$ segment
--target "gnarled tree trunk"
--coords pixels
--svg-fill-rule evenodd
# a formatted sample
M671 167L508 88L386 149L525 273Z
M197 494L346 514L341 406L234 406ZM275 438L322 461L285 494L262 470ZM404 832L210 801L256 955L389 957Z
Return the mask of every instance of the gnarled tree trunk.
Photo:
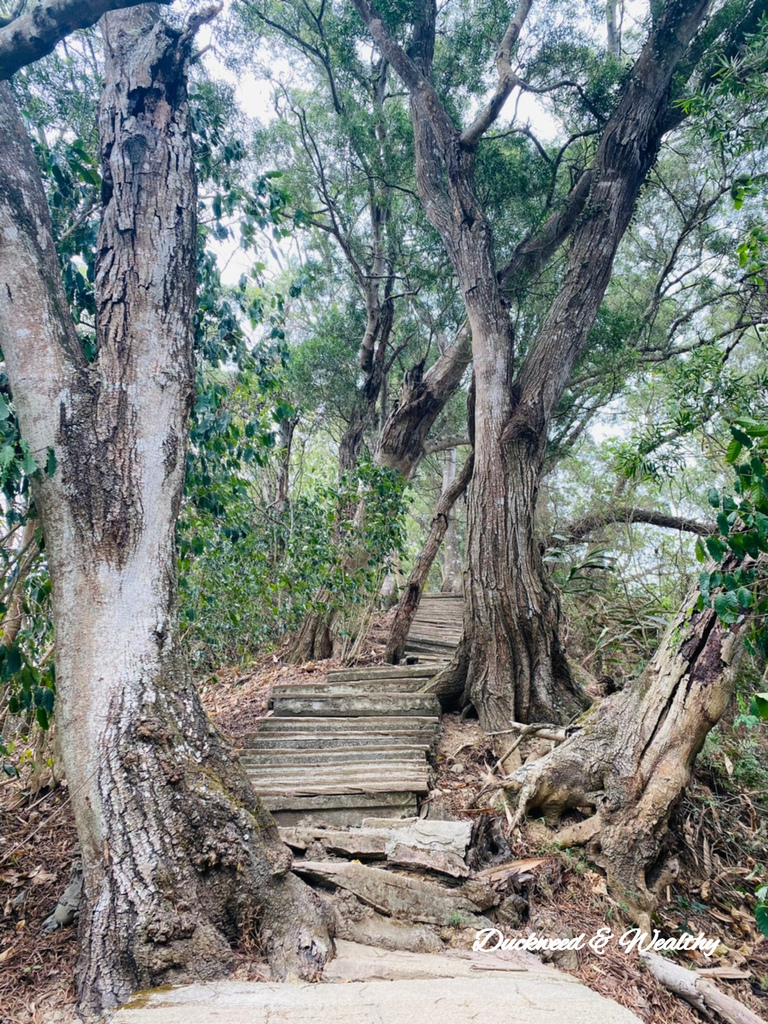
M83 854L84 889L77 984L80 1003L88 1012L114 1007L140 987L221 974L231 965L230 939L259 926L277 975L314 977L332 951L326 914L314 894L290 872L291 859L241 767L233 763L222 739L207 720L181 658L177 636L175 524L182 497L189 412L193 394L193 324L196 266L196 189L186 91L186 70L192 35L169 28L149 5L104 18L105 82L99 117L105 202L97 256L97 359L87 363L66 306L42 184L28 140L7 85L0 85L0 338L24 438L34 452L55 451L58 469L34 482L50 568L56 637L57 737Z
M712 609L692 610L698 593L691 592L651 664L629 687L597 703L580 721L578 730L545 757L520 768L509 779L510 786L519 791L518 818L539 807L553 824L568 809L592 807L594 816L564 829L556 837L561 845L587 845L592 858L605 867L610 889L628 905L633 916L647 931L660 889L669 878L668 822L674 808L691 777L692 767L707 735L725 711L732 694L736 670L743 646L738 639L743 625L725 629Z

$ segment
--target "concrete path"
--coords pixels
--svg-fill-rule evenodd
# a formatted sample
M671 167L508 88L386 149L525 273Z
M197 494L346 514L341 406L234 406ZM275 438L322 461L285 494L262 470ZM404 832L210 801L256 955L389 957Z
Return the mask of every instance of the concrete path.
M111 1024L413 1024L418 1021L460 1024L476 1021L480 1024L641 1024L638 1017L571 978L527 955L459 953L423 954L395 952L339 941L337 958L328 966L323 985L221 982L162 989L138 995L112 1018Z

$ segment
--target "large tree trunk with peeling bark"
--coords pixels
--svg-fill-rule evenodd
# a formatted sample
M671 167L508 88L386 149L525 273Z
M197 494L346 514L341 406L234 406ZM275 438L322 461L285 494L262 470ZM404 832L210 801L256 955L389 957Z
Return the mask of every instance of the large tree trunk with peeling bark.
M708 733L723 715L732 695L737 666L743 648L738 627L724 628L712 609L693 610L698 593L692 592L669 630L656 656L645 670L628 688L599 702L579 721L577 730L548 755L515 771L507 783L518 792L518 817L539 808L553 825L565 811L592 807L593 816L566 827L555 836L560 845L586 845L591 859L604 866L611 891L629 907L632 916L647 930L661 888L670 878L671 855L668 830L670 817L690 779L694 762Z
M193 395L193 324L196 266L196 189L186 91L186 69L192 37L161 22L154 7L145 6L104 17L105 81L99 116L105 203L97 253L97 359L87 363L66 307L40 175L9 89L0 84L0 337L23 436L34 452L55 451L58 469L34 482L50 568L56 641L58 748L71 796L83 857L84 887L77 985L81 1006L90 1012L115 1007L140 987L221 975L232 963L230 943L239 933L260 928L277 975L315 977L331 950L325 910L308 888L290 873L291 857L241 769L205 716L180 654L177 630L175 524L182 496L189 412Z
M536 444L507 446L500 440L505 421L504 397L498 383L488 379L484 389L478 381L475 411L475 469L467 500L467 546L464 585L464 633L452 664L439 676L434 689L445 703L472 704L487 732L503 731L511 721L567 723L588 704L580 686L573 680L559 636L560 618L559 593L547 574L533 527L541 458Z

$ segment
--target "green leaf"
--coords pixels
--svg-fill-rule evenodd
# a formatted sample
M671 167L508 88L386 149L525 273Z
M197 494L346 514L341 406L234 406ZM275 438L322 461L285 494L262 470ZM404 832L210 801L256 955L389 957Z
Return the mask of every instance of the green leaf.
M768 937L768 903L759 903L756 907L755 914L756 922L759 929L763 936Z
M718 527L722 535L727 537L730 531L730 526L727 515L723 512L717 514L717 521Z
M700 536L695 543L695 555L698 562L703 563L705 562L707 556Z
M720 508L720 499L718 489L713 487L709 489L708 496L708 500L711 506L715 508Z
M726 548L724 544L715 537L707 537L705 543L710 556L716 561L721 561L724 555Z
M46 461L45 470L46 473L49 478L53 478L57 468L57 461L55 452L53 448L49 448Z
M25 452L22 462L22 468L25 474L32 477L36 472L37 474L39 468L34 457L30 452Z
M750 712L758 717L768 721L768 693L764 692L754 694L750 706Z
M724 622L729 623L735 621L736 614L739 610L739 603L735 593L722 593L715 596L714 601L714 606L717 616Z
M726 461L731 464L736 462L744 446L741 442L734 438L730 443L726 451Z

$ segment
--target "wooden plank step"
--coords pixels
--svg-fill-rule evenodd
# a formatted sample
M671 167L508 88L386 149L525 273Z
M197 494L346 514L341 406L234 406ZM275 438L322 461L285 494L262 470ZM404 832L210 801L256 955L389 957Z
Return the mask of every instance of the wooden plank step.
M435 672L430 671L429 675L410 679L390 679L345 681L341 682L282 684L273 687L272 697L283 696L298 696L319 693L329 696L366 695L377 695L383 693L411 693L418 692L429 683Z
M250 752L259 753L273 751L277 754L292 751L296 753L316 749L370 749L374 750L409 749L418 749L425 752L431 748L432 741L418 732L413 732L394 735L366 733L354 733L335 735L271 734L267 737L254 736L248 740L241 758Z
M425 746L367 746L349 746L330 750L321 748L299 750L288 748L263 751L249 751L240 756L241 763L247 767L261 765L286 765L293 766L372 762L411 762L425 764Z
M320 823L346 827L360 825L364 819L379 818L407 818L415 816L417 809L417 798L415 793L406 791L356 794L335 794L304 796L279 794L273 795L260 795L263 804L272 814L279 826L288 826L303 823Z
M277 732L338 734L349 732L375 732L393 734L404 732L420 731L431 734L439 725L439 720L436 714L428 715L374 715L349 719L319 716L312 719L311 724L305 719L299 719L293 716L272 715L262 721L258 732L252 735L271 735Z
M312 763L300 765L246 765L247 772L252 781L274 784L277 788L289 790L299 784L312 786L319 785L326 787L335 783L348 783L364 788L369 781L387 789L408 789L407 785L396 784L402 782L419 781L429 775L426 760L420 761L354 761L323 766Z
M400 666L380 665L364 669L356 668L333 670L329 672L327 676L328 680L343 682L364 679L376 680L381 678L390 679L404 679L419 678L431 675L431 669L420 665L412 666L404 665Z
M382 793L409 793L419 797L429 791L429 783L426 775L422 778L404 778L399 780L399 784L383 782L372 782L358 783L348 780L336 779L328 785L294 782L290 785L279 785L266 779L250 779L257 797L281 797L284 801L283 807L291 806L297 798L324 797L357 797L356 806L370 805L369 797Z
M436 698L428 694L414 694L384 693L371 696L367 695L329 696L319 693L298 697L276 696L272 702L275 713L281 716L323 717L422 716L426 714L439 715L440 705Z

